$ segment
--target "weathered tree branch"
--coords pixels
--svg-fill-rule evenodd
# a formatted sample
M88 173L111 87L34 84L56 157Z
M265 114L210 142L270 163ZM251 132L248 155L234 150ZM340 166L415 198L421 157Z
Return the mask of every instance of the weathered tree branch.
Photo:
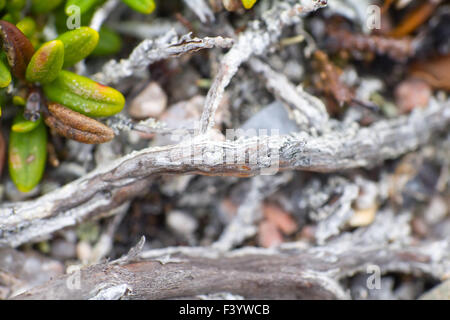
M375 222L367 227L359 228L353 232L346 232L323 246L316 246L303 242L285 243L276 248L267 249L248 247L232 251L224 251L214 246L198 247L169 247L144 251L144 238L124 256L111 262L83 268L78 273L62 276L31 289L15 299L161 299L198 298L228 293L250 299L272 298L277 299L346 299L351 297L341 286L340 281L360 273L365 274L375 266L382 276L390 272L441 279L449 272L449 241L438 241L417 245L410 236L410 225L411 214L407 213L396 215L390 210L378 212Z
M377 265L382 273L394 272L435 277L442 276L435 272L440 261L435 261L426 248L409 246L401 248L392 246L366 245L336 253L320 254L321 247L305 250L288 250L279 252L262 249L253 249L253 253L246 252L246 248L214 257L205 257L181 254L121 264L100 264L82 269L79 274L68 275L54 279L19 296L15 299L155 299L197 298L201 295L214 294L224 292L242 296L248 299L348 299L349 295L341 287L338 281L360 272L366 273L368 265ZM79 288L67 286L70 281L79 282Z
M329 172L360 167L371 167L387 159L393 159L428 142L432 134L448 127L450 120L450 101L439 105L435 101L426 110L416 110L410 115L386 121L380 121L367 128L352 127L318 137L311 137L306 134L296 134L281 136L263 136L234 141L212 141L200 135L189 141L175 145L146 149L127 155L107 166L97 169L88 175L52 192L32 201L3 205L0 209L0 246L16 246L48 235L57 230L73 225L113 207L145 189L151 176L163 174L185 174L224 175L246 177L256 175L269 168L280 170L301 170L323 172ZM258 158L258 150L269 149L269 154Z

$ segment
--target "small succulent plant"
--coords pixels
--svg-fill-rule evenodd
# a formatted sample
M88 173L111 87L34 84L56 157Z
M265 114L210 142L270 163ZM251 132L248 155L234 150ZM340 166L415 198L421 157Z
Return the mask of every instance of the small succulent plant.
M0 0L0 39L2 47L0 54L0 116L2 107L11 104L17 105L17 114L14 118L9 136L8 161L11 179L20 191L27 192L31 190L40 182L45 170L47 155L47 126L55 134L87 144L97 144L109 141L114 137L114 131L94 118L111 116L120 112L125 104L125 98L119 91L72 72L70 68L90 55L101 56L114 54L121 49L121 38L108 28L102 28L98 32L86 26L81 26L73 30L68 30L65 22L72 13L73 6L77 6L81 15L81 25L88 25L97 7L103 4L106 0L31 0L31 6L26 6L28 0ZM121 0L129 7L141 13L150 14L155 8L154 0ZM42 31L50 15L54 18L59 35L55 40L42 42Z

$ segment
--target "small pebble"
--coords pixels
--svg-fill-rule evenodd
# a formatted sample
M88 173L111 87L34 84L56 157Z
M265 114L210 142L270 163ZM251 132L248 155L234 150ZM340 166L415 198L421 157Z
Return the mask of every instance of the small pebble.
M433 225L442 221L448 213L449 209L447 206L447 204L443 198L439 196L434 196L436 197L433 197L428 207L425 211L424 216L425 220L428 224Z
M85 262L89 261L90 257L91 257L92 249L91 245L88 242L84 241L80 241L77 245L76 250L78 259L83 262Z
M198 227L197 221L190 215L182 211L174 210L169 213L166 220L167 225L174 231L182 235L190 235L195 232Z
M378 209L378 205L374 204L373 206L366 209L357 209L354 214L349 220L348 224L352 227L362 227L370 225L374 220Z
M275 224L267 220L265 220L259 224L258 241L259 245L265 248L268 248L277 246L282 243L283 243L283 238L281 233Z
M129 110L129 114L134 118L139 119L153 118L157 118L163 113L167 106L168 99L166 94L157 82L151 82L139 95L132 100Z
M395 92L396 103L398 107L402 113L407 113L411 112L415 108L423 108L427 106L429 102L432 95L432 89L428 84L423 81L414 79L409 79L402 82L396 87Z

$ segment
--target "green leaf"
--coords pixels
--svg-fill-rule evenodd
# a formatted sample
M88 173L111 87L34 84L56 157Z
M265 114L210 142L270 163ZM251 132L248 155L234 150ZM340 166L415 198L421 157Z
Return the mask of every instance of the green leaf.
M6 6L9 11L17 11L21 10L25 7L26 3L26 0L8 0Z
M11 82L12 78L11 73L8 66L1 60L0 61L0 88L4 88L8 86Z
M56 79L59 73L62 69L64 61L64 45L62 41L58 40L54 40L43 44L36 52L32 57L26 71L26 80L30 82L38 82L42 84L50 83Z
M149 14L153 12L156 6L154 0L121 0L127 5L134 10L144 14Z
M39 14L51 12L53 10L61 4L63 0L32 0L32 3L31 8L32 12Z
M26 105L26 101L24 97L16 95L14 97L13 95L12 101L14 105L19 106L24 106Z
M1 17L1 21L2 20L12 23L16 23L15 22L17 19L17 15L14 15L10 13L7 13Z
M64 67L69 67L82 60L89 55L90 55L97 45L99 40L99 36L98 32L93 29L89 27L82 27L72 31L65 32L56 39L62 41L64 45L64 49L65 53L64 58Z
M13 182L21 192L29 192L39 183L44 173L47 155L47 133L45 125L41 122L34 130L24 133L22 133L11 131L9 141L9 171ZM19 115L15 120L14 124L21 120Z
M103 56L112 55L116 53L121 49L122 45L122 41L120 36L115 32L105 27L102 27L99 32L99 41L97 46L92 53L93 56Z
M5 6L6 4L6 0L0 0L0 10L2 10Z
M45 93L49 101L56 102L85 115L95 117L106 117L116 114L122 110L125 104L125 99L120 92L110 87L102 85L90 79L68 71L62 70L54 82L48 84L43 87Z
M25 36L29 38L32 37L36 30L36 22L30 17L25 17L25 18L19 21L16 25L16 26Z
M12 126L12 130L13 132L24 133L29 132L33 130L39 126L42 120L40 117L37 121L32 121L26 120L23 115L22 113L21 115L17 116L17 118L15 122L14 122Z

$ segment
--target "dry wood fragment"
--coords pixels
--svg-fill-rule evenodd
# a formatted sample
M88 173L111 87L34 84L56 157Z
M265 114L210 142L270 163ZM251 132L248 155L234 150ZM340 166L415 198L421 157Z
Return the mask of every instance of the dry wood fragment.
M328 28L329 39L328 46L331 49L336 51L343 50L349 51L356 59L363 54L375 54L388 56L392 59L398 61L403 62L414 55L415 49L413 39L406 37L399 39L378 35L367 35L359 33L355 33L335 26Z

